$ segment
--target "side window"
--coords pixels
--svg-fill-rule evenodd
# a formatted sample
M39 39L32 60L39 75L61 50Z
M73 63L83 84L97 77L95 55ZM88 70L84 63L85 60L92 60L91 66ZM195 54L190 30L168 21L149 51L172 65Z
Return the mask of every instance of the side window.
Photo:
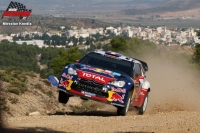
M140 75L142 75L141 70L140 64L136 63L135 62L134 69L134 73L133 78L135 79Z
M145 71L142 65L140 65L142 73L141 75L145 77L146 77L145 72Z

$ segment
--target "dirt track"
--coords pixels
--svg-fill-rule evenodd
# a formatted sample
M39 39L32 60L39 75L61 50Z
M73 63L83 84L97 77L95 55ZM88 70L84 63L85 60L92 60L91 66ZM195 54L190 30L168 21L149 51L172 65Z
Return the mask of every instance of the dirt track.
M28 116L6 119L7 123L5 123L8 128L12 128L5 131L12 132L16 131L20 132L24 131L31 132L66 132L130 132L142 132L171 133L178 132L176 133L192 132L196 133L200 132L200 96L199 98L200 90L200 85L198 73L194 70L189 69L181 63L174 62L153 58L155 59L147 60L150 70L147 74L147 77L151 84L151 89L149 101L148 108L147 112L143 115L137 115L137 111L130 111L127 116L123 117L119 116L116 116L116 109L111 106L106 106L106 108L100 111L77 114L58 115L50 116L36 116L34 117Z
M86 114L81 114L81 116L77 115L79 114L73 115L49 116L25 117L15 118L9 119L8 126L14 128L18 128L14 131L40 132L98 132L153 132L162 133L175 132L179 133L188 132L192 132L196 133L200 131L200 112L175 111L177 112L164 113L150 114L146 114L142 116L136 115L130 115L123 117L115 116L111 116L116 113L101 112L97 112ZM8 131L12 131L14 130L6 130ZM92 114L95 116L90 116Z

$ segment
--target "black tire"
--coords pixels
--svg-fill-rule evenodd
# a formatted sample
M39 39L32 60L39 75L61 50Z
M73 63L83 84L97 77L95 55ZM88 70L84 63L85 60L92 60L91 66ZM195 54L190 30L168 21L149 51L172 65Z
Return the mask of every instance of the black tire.
M144 99L142 106L138 108L140 116L141 114L142 116L145 112L147 107L148 101L148 91Z
M126 116L126 115L128 111L131 99L132 92L131 94L132 91L128 93L128 97L127 97L125 106L123 107L117 107L117 115L122 116Z
M58 100L61 104L62 103L66 104L67 103L69 99L69 95L66 93L62 91L59 91Z

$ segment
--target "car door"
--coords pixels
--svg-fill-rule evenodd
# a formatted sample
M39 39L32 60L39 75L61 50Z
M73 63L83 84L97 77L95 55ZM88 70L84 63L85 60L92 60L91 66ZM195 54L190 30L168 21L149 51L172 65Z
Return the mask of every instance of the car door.
M142 70L142 66L138 63L135 63L134 66L133 78L134 80L134 90L131 103L131 106L138 106L140 101L140 97L143 81L144 79L141 78L144 77L144 74Z

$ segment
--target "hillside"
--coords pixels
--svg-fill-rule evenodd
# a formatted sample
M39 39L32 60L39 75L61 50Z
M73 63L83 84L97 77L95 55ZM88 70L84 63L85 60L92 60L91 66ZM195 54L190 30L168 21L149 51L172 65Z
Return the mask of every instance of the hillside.
M29 18L28 17L28 21L32 23L32 26L6 26L0 25L1 33L16 33L25 31L29 31L46 32L61 32L61 31L60 26L64 26L66 27L62 32L65 32L66 30L71 28L71 26L76 26L80 28L82 27L85 28L96 28L103 27L103 28L108 26L115 25L115 24L108 23L98 20L91 19L87 18L61 18L49 16L46 16L34 15ZM0 23L9 21L8 17L3 19L0 19ZM17 17L15 21L17 22L19 21Z
M126 15L135 15L156 13L172 12L188 10L192 9L199 8L200 4L198 1L199 0L171 0L169 1L164 4L157 7L150 8L146 9L128 9L121 11Z
M52 86L51 85L48 81L47 79L41 79L38 75L31 72L27 73L28 72L12 71L11 74L7 74L3 71L1 71L0 74L0 99L1 107L0 109L4 120L13 117L29 116L34 115L42 115L42 116L59 113L60 112L67 111L71 112L71 110L70 106L73 105L80 105L81 101L80 99L73 100L73 97L71 100L70 104L65 106L61 104L58 103L57 98L58 93L57 92L57 88Z
M62 13L65 14L70 13L75 14L78 12L83 12L87 11L88 13L93 12L100 13L111 12L114 10L120 10L125 9L128 7L135 7L139 8L146 7L150 7L159 5L165 1L163 0L159 0L161 1L155 0L142 0L144 1L138 0L122 0L124 1L118 0L108 0L110 1L104 0L67 0L69 1L62 0L56 0L58 1L52 0L45 1L35 0L34 1L28 0L19 0L16 2L20 2L24 4L28 9L32 9L34 15L35 14L58 14ZM2 1L0 6L0 10L5 10L7 7L9 3L9 1Z

